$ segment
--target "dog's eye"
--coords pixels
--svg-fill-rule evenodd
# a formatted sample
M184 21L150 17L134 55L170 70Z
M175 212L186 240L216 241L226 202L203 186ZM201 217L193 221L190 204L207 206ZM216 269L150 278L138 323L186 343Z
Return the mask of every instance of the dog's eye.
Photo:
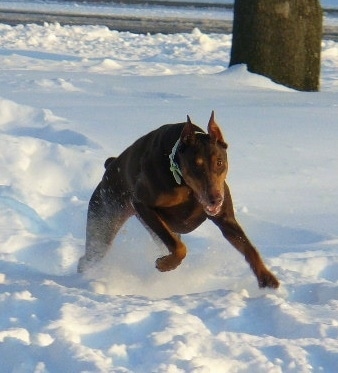
M220 159L217 159L216 165L218 166L216 167L222 167L224 163L222 159L218 158Z

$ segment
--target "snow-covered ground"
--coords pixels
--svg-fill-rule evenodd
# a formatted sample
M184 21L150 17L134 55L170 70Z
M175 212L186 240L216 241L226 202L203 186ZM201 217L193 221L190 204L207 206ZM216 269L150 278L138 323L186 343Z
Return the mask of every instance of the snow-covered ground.
M336 372L338 364L338 147L338 42L323 41L322 66L322 90L318 93L299 93L275 84L265 78L248 73L243 65L227 69L231 44L230 35L204 35L196 29L189 34L163 35L136 35L111 31L104 27L68 27L47 24L12 27L0 24L0 321L1 372L140 372L252 373L271 372ZM103 162L109 156L118 154L136 138L161 124L185 120L187 113L204 128L213 108L229 144L230 173L229 180L239 220L281 282L280 290L259 290L254 277L244 260L221 236L215 227L208 223L183 238L190 250L183 264L173 272L161 274L154 267L154 260L162 254L137 219L131 219L120 233L106 261L87 277L76 275L77 260L84 250L85 217L88 199L103 173Z

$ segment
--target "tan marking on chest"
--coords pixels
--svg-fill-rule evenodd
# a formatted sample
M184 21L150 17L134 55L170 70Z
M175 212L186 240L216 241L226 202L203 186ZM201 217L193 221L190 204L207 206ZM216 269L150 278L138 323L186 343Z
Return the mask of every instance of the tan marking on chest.
M177 187L170 193L164 193L160 194L158 198L156 199L155 206L158 207L171 207L176 206L182 204L186 202L190 199L191 195L191 189L187 187Z

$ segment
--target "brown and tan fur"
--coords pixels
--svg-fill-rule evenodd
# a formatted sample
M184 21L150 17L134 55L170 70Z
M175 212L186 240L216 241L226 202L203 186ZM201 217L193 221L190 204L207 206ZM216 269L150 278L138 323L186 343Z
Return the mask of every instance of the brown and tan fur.
M168 250L169 254L156 260L156 268L163 272L175 269L186 256L187 250L179 235L191 232L207 219L213 221L219 228L224 236L238 251L242 253L256 276L260 287L278 288L279 283L275 276L266 268L258 252L249 240L235 218L230 191L225 181L228 168L226 144L212 112L208 125L208 133L204 133L200 128L193 124L188 116L188 122L164 125L142 137L129 147L118 158L108 158L105 164L106 171L90 200L88 211L85 255L79 260L78 271L82 272L104 257L121 227L129 217L136 215L149 231L164 243ZM170 169L169 156L179 138L174 160L178 165L182 175L179 185Z

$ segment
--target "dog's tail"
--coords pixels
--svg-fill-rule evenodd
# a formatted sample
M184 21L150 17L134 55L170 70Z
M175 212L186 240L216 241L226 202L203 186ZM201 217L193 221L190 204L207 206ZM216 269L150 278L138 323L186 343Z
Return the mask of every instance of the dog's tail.
M106 170L110 165L112 162L116 160L116 157L110 157L105 161L104 166Z

